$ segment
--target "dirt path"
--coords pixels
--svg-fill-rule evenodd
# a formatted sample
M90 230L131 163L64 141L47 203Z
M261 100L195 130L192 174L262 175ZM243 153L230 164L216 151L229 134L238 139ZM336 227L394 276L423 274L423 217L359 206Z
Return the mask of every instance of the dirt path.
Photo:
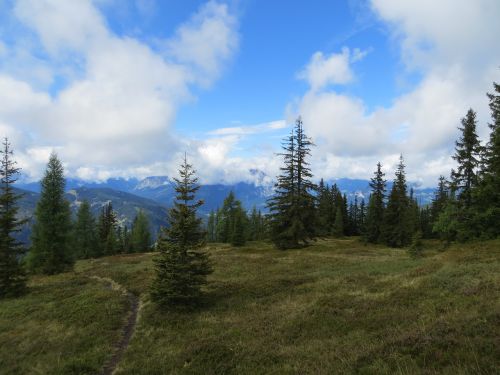
M138 318L139 304L139 298L127 290L121 285L110 279L96 276L91 276L91 278L104 283L107 288L122 292L127 298L130 304L130 309L127 321L122 330L122 336L118 342L116 342L113 348L113 355L105 364L101 372L102 375L112 375L116 369L124 354L134 333Z

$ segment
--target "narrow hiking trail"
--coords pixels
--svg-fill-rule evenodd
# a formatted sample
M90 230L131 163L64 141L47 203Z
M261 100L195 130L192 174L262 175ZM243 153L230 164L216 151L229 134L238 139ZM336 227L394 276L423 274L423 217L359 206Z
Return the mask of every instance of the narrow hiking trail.
M117 341L113 347L113 355L105 363L101 372L102 375L112 375L120 362L125 352L134 333L138 319L138 315L140 304L139 298L129 291L124 287L113 280L108 278L104 278L97 276L91 276L89 278L102 282L107 288L118 291L126 295L130 305L129 315L125 324L122 330L122 336L118 342Z

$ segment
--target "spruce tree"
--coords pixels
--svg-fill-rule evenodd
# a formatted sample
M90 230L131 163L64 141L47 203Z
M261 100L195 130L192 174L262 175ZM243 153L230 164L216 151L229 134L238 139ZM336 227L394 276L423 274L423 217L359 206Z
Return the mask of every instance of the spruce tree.
M217 233L218 241L225 243L231 242L232 237L234 229L234 225L236 213L239 208L241 204L236 198L233 191L232 190L224 200L223 205L219 213L217 227Z
M323 179L321 179L318 188L318 208L317 217L318 215L317 224L317 229L318 235L322 236L326 236L330 234L332 230L332 225L333 223L331 219L332 215L331 213L333 209L332 204L331 194L328 185L325 186Z
M455 154L453 158L457 163L457 170L452 173L452 179L458 189L458 200L461 204L462 208L469 209L472 205L472 189L477 186L479 168L481 161L482 148L476 130L476 113L470 108L466 115L462 120L462 126L458 128L462 133L460 139L456 141Z
M248 220L249 229L248 232L248 239L254 241L260 240L264 239L265 235L265 227L264 218L260 210L259 210L254 206L251 213L250 217Z
M364 197L361 201L359 209L359 234L363 236L365 235L366 212L366 207Z
M308 244L310 240L314 239L316 234L315 205L315 199L312 193L316 188L310 180L312 176L307 159L310 155L310 148L313 144L309 138L304 134L302 121L299 117L290 135L283 144L283 153L278 154L284 158L284 164L280 169L282 174L277 177L277 182L275 186L275 195L268 202L268 207L270 211L271 238L276 247L282 249L303 247Z
M90 205L87 200L84 200L79 207L73 233L73 249L76 259L85 259L97 256L99 253L95 219L92 214L90 209Z
M100 255L114 255L117 251L117 238L116 234L117 228L117 220L116 215L113 209L111 201L109 202L102 207L102 209L98 223L98 232Z
M491 112L492 122L488 124L491 131L489 141L485 148L483 161L482 176L478 189L475 195L478 201L478 206L475 215L475 225L482 229L483 237L488 238L492 238L500 236L500 142L500 85L494 82L494 93L487 94L489 99L489 105Z
M45 174L41 182L41 194L35 212L35 221L32 232L32 246L28 258L28 264L30 269L34 272L40 272L46 274L54 274L66 271L72 268L74 261L74 255L71 250L70 246L71 236L71 214L69 204L64 197L65 184L64 171L63 167L55 153L52 153L49 160Z
M3 147L0 151L2 155L0 174L0 298L20 296L26 289L26 282L25 273L20 262L25 250L23 245L13 236L20 231L22 225L26 222L17 218L18 210L17 202L22 196L14 192L13 185L16 181L16 176L21 169L16 167L16 162L12 160L13 151L11 150L9 141L6 137L3 143Z
M457 234L459 231L459 224L458 220L459 212L459 205L456 196L456 187L454 183L450 181L448 188L449 188L446 203L442 211L433 223L433 232L437 234L439 239L449 244L457 238Z
M386 187L386 183L380 161L377 165L377 169L370 181L371 193L367 209L364 236L366 241L372 243L376 243L381 241L382 226L385 207L384 203Z
M476 130L476 113L470 108L466 115L461 121L462 126L458 128L462 133L460 139L456 141L455 153L452 158L457 162L457 170L452 173L452 178L454 183L458 190L457 198L462 208L468 210L472 205L472 189L478 185L478 173L481 160L482 148Z
M470 108L466 115L461 121L462 126L458 128L461 132L461 136L456 142L455 153L452 158L457 162L457 169L453 171L451 177L456 190L457 216L452 219L457 221L457 239L461 241L465 241L477 236L481 228L474 227L473 222L473 216L478 207L473 207L473 190L478 186L479 180L479 169L481 162L481 157L483 150L476 132L476 113Z
M176 201L170 210L168 219L171 226L164 229L158 240L159 255L154 259L156 274L151 290L151 299L161 307L182 306L193 306L200 302L202 294L201 288L206 282L206 278L212 271L208 255L200 250L205 244L206 233L201 229L202 220L196 216L198 208L204 203L200 200L195 200L195 195L199 188L194 170L185 157L179 171L180 178L175 178Z
M383 239L388 246L395 247L403 247L408 245L411 241L414 230L414 223L412 220L412 212L410 208L410 201L407 195L407 189L405 173L405 167L402 156L400 156L400 161L396 172L396 176L389 196L387 207L384 213L384 220L382 232Z
M133 225L131 230L130 239L131 252L145 252L149 251L151 244L151 235L149 227L150 227L149 221L145 213L141 209L137 214L133 222Z
M446 206L448 199L448 184L444 176L440 176L439 179L438 187L435 193L431 206L431 221L432 223L436 222L439 216L444 210Z

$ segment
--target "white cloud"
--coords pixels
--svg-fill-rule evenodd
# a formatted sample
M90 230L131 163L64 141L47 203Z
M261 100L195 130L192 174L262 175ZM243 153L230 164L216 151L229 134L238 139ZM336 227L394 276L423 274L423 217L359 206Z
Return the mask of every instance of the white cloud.
M240 126L234 127L229 127L219 128L209 132L209 135L241 135L260 134L264 132L268 132L286 128L288 126L284 120L277 120L269 122L255 125Z
M185 24L179 27L174 38L166 42L167 54L174 56L180 63L187 64L195 70L197 74L195 78L197 81L205 85L209 85L212 79L219 76L221 67L221 61L227 60L234 52L238 45L238 35L234 32L237 24L236 18L230 13L227 5L210 1L195 15Z
M402 60L408 70L418 70L423 77L414 89L394 99L392 105L368 111L362 99L327 90L327 85L333 83L348 83L352 78L352 70L350 66L354 61L344 49L340 54L333 54L330 59L324 59L322 53L316 53L304 72L311 89L297 102L296 112L302 114L305 128L318 144L314 165L326 177L369 177L378 160L394 165L400 152L405 155L409 177L428 186L434 186L440 174L448 175L453 162L450 157L458 134L457 125L470 106L478 111L479 133L485 139L488 132L486 125L489 115L485 93L491 90L492 82L500 79L498 64L500 60L500 50L492 48L500 31L500 23L495 21L500 11L500 2L487 0L468 2L445 1L441 2L417 1L373 0L372 5L375 12L388 26L396 42L400 43ZM335 58L331 66L326 63Z
M314 53L309 63L303 71L299 73L299 77L307 81L313 91L321 89L330 84L346 84L350 82L354 79L354 74L351 67L351 63L358 61L364 58L368 52L355 49L352 51L345 46L340 53L336 54L334 53L326 56L321 52Z
M24 171L33 178L39 178L44 168L39 162L41 153L32 153L38 149L57 149L70 174L89 179L101 179L107 176L161 169L166 172L176 172L167 165L185 143L173 134L172 126L178 107L192 96L192 89L201 85L206 86L218 78L226 62L234 55L238 43L237 22L225 4L212 1L200 7L188 22L180 26L172 39L166 42L172 48L166 53L159 52L141 40L116 35L107 25L104 17L90 0L68 1L44 0L18 0L13 7L12 14L19 23L16 29L27 28L31 31L20 33L16 44L21 46L26 56L17 58L17 62L32 59L35 53L47 53L45 65L50 67L46 84L40 86L27 74L15 74L11 66L0 66L0 96L5 99L0 102L0 122L5 134L13 134L12 142ZM54 93L47 88L58 76L67 82Z

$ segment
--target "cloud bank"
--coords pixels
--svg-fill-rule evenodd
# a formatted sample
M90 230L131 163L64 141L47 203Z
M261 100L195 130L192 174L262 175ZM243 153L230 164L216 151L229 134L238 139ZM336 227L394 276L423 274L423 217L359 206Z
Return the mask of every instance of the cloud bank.
M18 0L9 11L19 39L13 44L3 43L1 51L5 62L0 70L0 97L6 98L0 102L0 130L14 143L18 161L28 175L38 179L51 150L58 151L70 175L88 179L102 179L114 175L133 175L157 172L175 172L168 162L186 147L185 142L177 136L172 129L178 107L184 102L193 98L192 89L198 87L207 88L217 79L238 48L237 20L230 12L227 5L212 1L205 4L188 20L179 26L171 39L160 42L161 48L155 48L135 38L118 36L112 32L96 5L92 1ZM25 70L14 71L11 67L21 60L29 61L25 65L40 69L43 79L36 80Z

